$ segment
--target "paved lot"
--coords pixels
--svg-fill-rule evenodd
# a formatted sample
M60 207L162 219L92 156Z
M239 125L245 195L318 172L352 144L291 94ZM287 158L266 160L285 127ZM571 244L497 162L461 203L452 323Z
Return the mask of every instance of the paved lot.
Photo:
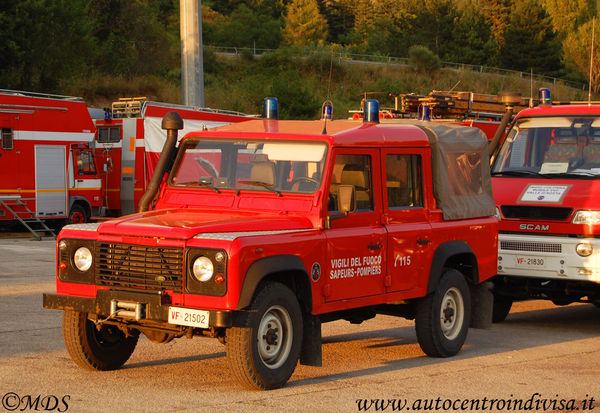
M450 359L434 359L424 356L417 343L412 322L381 315L358 326L341 321L324 325L323 368L299 366L286 387L277 391L264 392L243 390L230 380L223 346L215 340L207 338L180 339L164 345L153 344L143 337L130 361L119 371L102 373L82 371L72 363L63 346L61 331L61 312L42 309L42 293L54 291L54 240L46 240L39 242L26 239L0 239L0 396L5 407L13 409L15 397L34 401L37 396L50 407L56 402L54 411L95 412L156 411L331 412L382 411L394 411L392 403L408 403L404 410L453 407L459 411L479 407L479 411L566 411L570 406L584 411L600 409L600 310L590 305L582 304L559 308L545 302L519 303L505 322L487 330L470 330L466 345L458 356ZM15 411L35 411L31 407L21 404Z

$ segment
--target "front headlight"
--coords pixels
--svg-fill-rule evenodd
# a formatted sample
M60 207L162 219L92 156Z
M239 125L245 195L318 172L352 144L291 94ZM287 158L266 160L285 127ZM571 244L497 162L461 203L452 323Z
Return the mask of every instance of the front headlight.
M600 224L600 211L581 210L576 212L572 220L572 223L577 224L591 225L595 225Z
M201 282L205 282L209 281L212 277L214 273L214 266L212 262L209 258L204 256L200 256L194 260L192 271L194 276L197 280Z
M93 260L91 251L86 247L79 247L75 252L73 256L73 263L78 270L82 272L86 272L91 268Z

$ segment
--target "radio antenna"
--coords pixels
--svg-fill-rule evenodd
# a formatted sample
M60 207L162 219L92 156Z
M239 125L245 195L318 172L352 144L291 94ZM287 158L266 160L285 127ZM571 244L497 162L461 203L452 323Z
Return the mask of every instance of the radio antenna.
M588 101L588 105L591 106L591 96L592 86L593 64L594 54L595 22L595 17L593 18L592 35L591 47L590 58L590 67L589 82Z

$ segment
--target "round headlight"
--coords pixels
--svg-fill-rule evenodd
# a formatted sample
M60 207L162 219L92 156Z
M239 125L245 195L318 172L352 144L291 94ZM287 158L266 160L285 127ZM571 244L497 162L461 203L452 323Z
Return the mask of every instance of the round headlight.
M193 264L192 272L194 276L197 280L201 282L205 282L209 281L212 277L214 273L214 267L212 261L208 258L204 256L199 256L201 257L196 258Z
M593 248L590 244L586 243L579 243L581 244L577 244L576 249L577 254L583 257L585 257L590 256L593 252Z
M73 262L76 268L80 271L84 272L89 270L92 264L92 254L88 248L84 247L79 247L75 252L73 258Z

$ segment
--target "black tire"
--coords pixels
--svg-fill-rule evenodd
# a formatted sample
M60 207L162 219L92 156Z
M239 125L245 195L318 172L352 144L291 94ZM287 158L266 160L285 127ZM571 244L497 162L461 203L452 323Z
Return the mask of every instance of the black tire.
M504 321L510 312L513 302L512 298L500 295L494 294L492 321L494 323L499 323Z
M426 354L432 357L449 357L458 353L465 341L470 321L471 302L469 289L464 277L459 271L452 269L446 269L443 274L435 291L431 294L419 300L416 307L415 328L420 347Z
M103 325L99 331L93 322L88 319L87 313L65 310L63 316L63 336L66 349L75 363L84 369L105 371L118 369L127 361L133 352L138 340L138 336L126 337L124 333L116 327L111 325Z
M78 224L88 222L89 217L84 207L78 204L74 204L71 208L67 220L67 224Z
M303 330L301 309L294 293L286 286L280 283L272 282L264 285L253 298L246 326L242 327L233 327L228 329L226 339L226 354L232 372L239 383L246 387L253 389L272 389L282 387L289 379L296 367L300 354Z

